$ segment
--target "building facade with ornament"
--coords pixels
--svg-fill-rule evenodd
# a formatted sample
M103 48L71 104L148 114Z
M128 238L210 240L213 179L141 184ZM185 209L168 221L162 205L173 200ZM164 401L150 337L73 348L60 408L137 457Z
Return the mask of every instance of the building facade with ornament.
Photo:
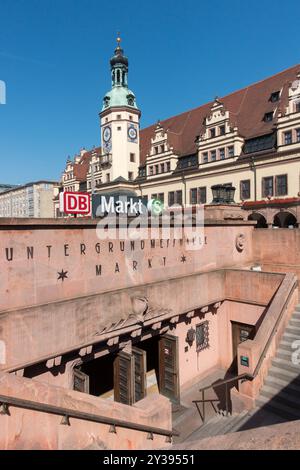
M297 227L300 217L300 65L294 66L275 75L193 109L156 123L144 129L140 129L141 112L137 105L135 94L128 87L128 59L124 54L118 37L118 44L110 61L111 73L111 90L104 95L100 117L101 145L90 150L83 150L72 159L68 159L62 178L61 191L85 191L102 194L113 191L129 190L139 196L161 200L165 206L207 204L213 200L212 185L234 186L235 190L235 202L242 204L250 219L257 220L258 227ZM57 197L55 203L55 213L60 216Z

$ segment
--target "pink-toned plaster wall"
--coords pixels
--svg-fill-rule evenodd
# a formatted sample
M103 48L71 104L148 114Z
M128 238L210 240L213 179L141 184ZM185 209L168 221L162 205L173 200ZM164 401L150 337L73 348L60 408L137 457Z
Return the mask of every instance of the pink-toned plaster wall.
M117 434L109 433L109 425L100 424L73 418L70 418L70 426L60 425L61 417L56 415L22 409L9 406L10 416L0 414L0 449L35 449L51 450L74 449L116 449L120 450L145 449L158 449L166 446L166 437L154 435L154 440L147 439L147 433L117 427ZM129 406L114 402L109 402L93 396L45 384L35 380L20 378L10 374L0 373L0 386L1 394L18 398L89 413L97 415L160 428L171 430L171 405L168 399L158 394L150 395L133 406Z
M283 272L295 272L300 280L300 229L257 229L253 231L253 240L254 258L256 262L261 264L264 270L268 271Z
M261 317L265 310L265 306L247 304L242 302L224 301L219 310L218 321L219 319L219 364L222 368L227 369L229 368L233 360L232 339L232 322L236 322L251 325L255 325Z
M210 369L217 365L219 360L218 323L219 311L210 312L203 315L198 315L191 319L191 323L187 324L184 322L178 323L170 333L178 337L179 357L179 380L181 386L198 376L200 376ZM191 327L195 330L197 325L202 323L204 321L209 321L209 347L201 351L197 352L196 347L196 339L191 346L186 341L187 332Z
M134 242L134 247L128 239L122 252L119 239L98 240L95 227L61 227L56 229L50 229L43 225L34 230L30 225L25 229L1 229L0 246L0 312L16 308L30 306L133 286L171 278L196 272L232 266L241 266L252 261L252 226L207 226L195 236L196 243L202 242L201 249L196 250L193 242L174 240L172 232L169 239L162 239L158 231L155 241L155 248L151 247L150 238ZM242 232L245 237L245 246L243 252L236 249L236 238ZM66 273L66 277L59 279L59 273Z

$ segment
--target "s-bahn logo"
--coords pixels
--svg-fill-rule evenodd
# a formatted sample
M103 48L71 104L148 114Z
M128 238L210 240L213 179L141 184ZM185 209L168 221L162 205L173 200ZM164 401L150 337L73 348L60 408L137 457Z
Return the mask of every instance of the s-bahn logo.
M91 210L91 201L89 193L75 192L64 192L60 194L60 211L67 214L72 214L77 215L75 214L89 215Z

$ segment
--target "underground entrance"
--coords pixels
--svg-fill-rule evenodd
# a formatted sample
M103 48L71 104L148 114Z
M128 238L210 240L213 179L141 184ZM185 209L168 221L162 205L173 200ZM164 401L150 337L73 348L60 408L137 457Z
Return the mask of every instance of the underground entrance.
M73 389L79 391L103 398L113 400L130 405L142 399L149 394L158 392L166 396L174 402L179 402L178 341L177 336L165 335L157 335L135 344L131 347L115 353L111 353L91 361L85 362L73 369Z

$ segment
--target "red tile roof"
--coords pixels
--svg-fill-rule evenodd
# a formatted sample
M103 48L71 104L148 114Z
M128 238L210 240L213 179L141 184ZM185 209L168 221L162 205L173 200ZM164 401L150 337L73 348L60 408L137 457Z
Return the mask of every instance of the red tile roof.
M231 126L237 126L239 134L247 139L272 132L279 109L283 112L288 100L288 88L290 83L295 80L297 75L300 71L300 63L290 68L270 77L218 99L229 112ZM167 133L169 143L177 154L181 156L193 154L197 151L195 140L197 136L204 132L204 120L209 113L214 102L210 102L198 107L161 121L161 125ZM146 155L150 153L151 139L155 134L156 123L140 131L140 165L145 164ZM93 152L101 153L101 146L84 153L79 162L73 164L74 175L78 181L85 181L88 171L90 158ZM281 91L281 95L279 101L272 103L270 99L272 92ZM265 113L274 111L274 120L267 123L263 120Z
M73 163L73 168L74 176L76 180L81 182L86 180L87 175L89 167L89 163L91 159L93 153L96 151L97 155L101 155L101 147L98 147L84 153L78 163Z
M297 74L300 70L300 63L277 74L221 98L217 98L224 104L225 109L229 111L231 125L238 126L239 134L245 138L249 138L265 134L271 131L274 126L279 109L284 110L287 104L289 84L296 79ZM209 102L201 106L160 122L163 128L167 131L170 144L174 146L175 151L182 155L187 155L196 153L196 147L195 140L196 136L202 134L204 130L203 122L205 118L210 112L213 102ZM146 156L150 151L151 139L154 135L156 124L141 130L140 137L141 165L145 163ZM282 88L282 92L279 101L272 103L270 97L272 92L280 91ZM274 111L274 117L273 121L267 122L263 121L264 113Z

